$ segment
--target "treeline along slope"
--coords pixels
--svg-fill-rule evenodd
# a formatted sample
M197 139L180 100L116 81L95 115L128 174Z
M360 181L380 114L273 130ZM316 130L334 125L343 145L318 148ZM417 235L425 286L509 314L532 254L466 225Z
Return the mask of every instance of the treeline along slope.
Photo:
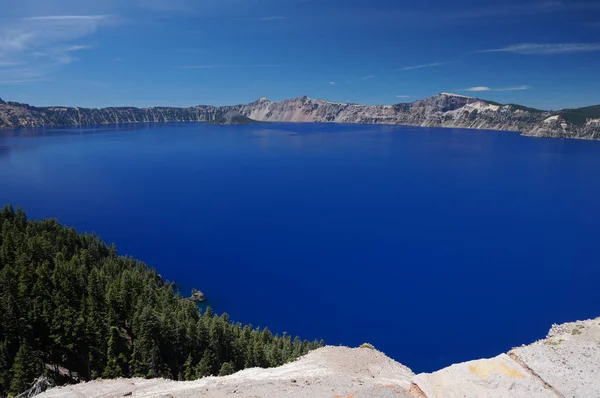
M23 210L5 206L0 212L0 348L0 396L23 392L35 378L45 373L58 383L82 381L98 378L133 377L163 377L178 380L190 380L208 375L227 374L244 368L278 366L324 344L316 341L310 342L287 336L275 336L268 330L231 322L227 314L217 316L209 309L201 313L194 304L180 296L173 284L165 281L155 270L132 258L118 255L114 246L108 246L94 235L80 234L52 219L37 221L28 220Z

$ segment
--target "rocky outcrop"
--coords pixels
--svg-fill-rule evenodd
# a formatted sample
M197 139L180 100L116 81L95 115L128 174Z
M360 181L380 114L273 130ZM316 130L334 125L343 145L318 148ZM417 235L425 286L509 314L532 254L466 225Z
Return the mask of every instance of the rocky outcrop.
M504 105L476 98L447 93L443 93L423 100L389 106L369 106L345 103L338 103L304 97L278 102L271 102L265 99L249 104L236 107L243 113L254 119L281 122L328 122L349 123L394 124L427 127L445 127L517 131L527 135L542 137L579 138L594 139L600 138L600 124L591 119L582 124L567 121L561 117L561 111L555 112L543 111L511 104ZM554 118L551 122L545 121L549 118Z
M506 105L471 97L447 93L443 93L426 99L402 104L373 106L334 102L303 97L276 102L263 98L249 104L223 107L201 106L182 108L157 107L153 108L138 108L128 107L95 109L58 107L39 108L12 102L0 103L0 130L27 127L45 127L75 125L111 124L148 122L185 122L234 120L226 115L239 115L257 121L284 122L323 122L406 125L428 127L446 127L518 131L526 135L541 137L600 139L600 106L558 111L544 111L511 104Z
M213 119L207 118L206 122L212 124L236 125L243 124L251 124L262 123L252 119L238 112L234 111L227 111L225 112L218 112Z
M194 303L197 303L202 302L206 300L204 293L195 289L192 289L192 295L187 299L190 301Z
M190 382L179 382L160 379L125 379L97 381L49 390L40 396L45 398L94 396L103 397L133 396L138 397L341 397L364 398L368 397L441 398L488 397L538 398L575 397L600 398L600 317L598 319L553 326L546 339L514 349L491 359L482 359L453 365L433 373L416 375L408 368L387 357L382 353L365 345L355 349L330 346L318 349L291 363L272 369L247 369L226 377L209 377Z

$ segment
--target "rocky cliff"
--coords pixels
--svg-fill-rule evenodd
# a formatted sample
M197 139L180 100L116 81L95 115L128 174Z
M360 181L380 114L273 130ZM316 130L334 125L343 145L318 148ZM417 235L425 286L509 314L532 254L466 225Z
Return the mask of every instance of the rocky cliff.
M226 377L208 377L188 382L180 382L161 379L129 379L103 380L48 390L40 398L68 397L118 397L122 396L145 397L300 397L363 398L371 397L388 398L448 398L493 397L536 398L577 397L600 398L600 318L593 320L554 325L545 339L526 346L522 346L490 359L481 359L453 365L433 373L416 375L409 369L367 345L360 348L334 347L330 346L318 349L295 361L273 369L247 369Z
M476 98L447 93L409 103L402 103L390 106L370 106L347 103L332 102L304 97L276 102L264 98L249 104L223 107L199 106L184 108L159 107L149 108L122 107L94 109L63 107L34 107L24 104L0 101L0 130L26 127L40 127L147 122L188 122L220 120L225 114L238 113L256 121L285 122L326 122L380 124L394 124L429 127L446 127L518 131L526 135L542 137L600 139L600 106L554 111L544 111L511 104L501 104Z

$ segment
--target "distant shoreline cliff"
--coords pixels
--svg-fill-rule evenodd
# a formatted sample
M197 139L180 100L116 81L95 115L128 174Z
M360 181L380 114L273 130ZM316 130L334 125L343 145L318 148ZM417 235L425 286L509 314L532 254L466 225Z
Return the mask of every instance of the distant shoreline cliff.
M477 98L447 93L442 93L429 98L409 103L402 103L390 106L378 105L371 106L312 99L307 96L276 102L263 98L249 104L219 107L204 105L185 108L163 107L142 108L128 107L114 107L97 109L73 107L35 107L25 104L0 101L0 129L16 129L21 128L133 123L174 122L217 122L227 115L240 114L255 121L274 122L326 122L372 124L390 124L429 127L463 128L518 131L527 136L586 139L600 139L600 105L556 111L545 111L512 104L502 104Z

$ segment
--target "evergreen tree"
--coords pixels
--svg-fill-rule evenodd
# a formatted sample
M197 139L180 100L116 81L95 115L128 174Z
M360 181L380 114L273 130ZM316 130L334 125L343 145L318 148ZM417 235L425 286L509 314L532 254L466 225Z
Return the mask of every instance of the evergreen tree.
M233 374L235 372L234 369L233 364L232 366L231 362L226 362L224 363L223 363L219 371L218 376L225 376Z
M103 372L103 377L108 378L112 378L121 377L128 374L128 371L126 349L125 343L118 330L118 328L113 326L111 329L106 358L107 358L107 362Z
M8 389L10 381L10 365L8 361L9 359L8 347L8 343L5 339L0 345L0 391L4 391Z
M213 375L213 363L214 357L212 353L207 349L203 354L201 359L197 365L195 371L195 378L199 378Z
M184 364L184 380L188 381L195 380L197 372L193 363L193 358L191 354L190 354Z
M16 395L26 390L38 375L40 369L38 361L34 358L26 341L21 342L21 343L14 360L14 363L11 369L10 374L11 379L10 386L10 392Z
M195 304L181 297L173 283L167 282L154 270L132 258L118 255L115 247L106 245L94 235L78 234L74 229L62 226L55 220L29 221L22 210L5 206L0 212L0 335L0 396L21 393L46 368L49 375L57 382L89 380L100 377L164 377L190 380L209 375L224 374L251 366L277 366L320 346L323 342L291 341L289 336L273 336L269 330L232 323L227 314L217 315L209 307L202 314Z

